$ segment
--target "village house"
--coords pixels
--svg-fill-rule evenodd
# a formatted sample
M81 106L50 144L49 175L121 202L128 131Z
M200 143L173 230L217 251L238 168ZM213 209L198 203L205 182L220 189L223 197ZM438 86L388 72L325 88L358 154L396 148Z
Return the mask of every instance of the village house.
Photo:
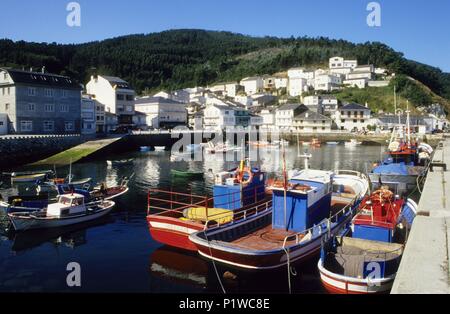
M66 76L62 76L45 72L45 68L40 72L18 70L6 68L0 69L0 113L7 115L7 126L8 133L23 134L54 134L81 133L81 93L82 87L70 78Z
M276 129L275 128L275 113L274 109L273 111L268 109L264 109L259 112L259 115L263 118L263 122L261 127L260 128L260 129L268 131Z
M305 111L309 109L305 106L299 103L291 104L293 103L288 103L276 109L275 114L275 124L279 131L291 131L293 127L294 117Z
M275 89L278 90L283 89L287 89L288 83L288 79L287 74L283 74L279 73L274 75L274 79Z
M336 74L345 75L352 72L358 65L358 61L356 60L345 60L344 58L340 57L333 57L329 59L329 69L331 74Z
M247 95L251 95L262 92L264 87L264 82L262 78L257 76L255 77L248 77L241 80L240 83L244 88L244 90Z
M293 128L297 131L308 133L323 133L330 132L333 123L331 119L321 114L314 111L308 109L295 116L293 120Z
M170 129L180 125L187 125L187 113L186 104L170 99L159 97L142 97L135 100L136 111L146 114L146 123L147 125L156 129L163 128Z
M100 103L104 105L106 111L117 115L118 122L119 126L131 127L133 125L132 116L133 118L135 108L134 103L135 92L129 84L129 83L120 78L109 76L96 75L91 76L91 80L87 83L86 88L87 94L93 95L94 98Z
M328 91L326 92L337 90L341 88L342 84L342 80L340 75L338 74L323 74L315 77L314 84L314 89L317 91Z
M105 129L105 106L102 104L96 101L95 100L96 108L95 112L96 120L96 133L99 134L103 134L106 132Z
M250 124L250 117L248 112L246 109L239 107L230 105L223 102L216 102L207 105L204 111L203 118L203 125L205 130L223 130L227 128L244 127L248 127Z
M96 134L96 101L92 97L87 95L83 95L81 101L81 134L86 135L91 135Z
M116 114L106 111L105 114L105 131L106 133L110 133L114 131L118 128L118 117Z
M336 114L335 121L337 125L341 130L354 131L360 131L367 130L367 126L371 124L371 110L366 106L354 103L350 103L345 105L339 109L338 114Z
M147 114L139 111L135 110L135 114L133 116L133 123L135 127L135 129L143 130L147 130L148 129L147 120Z

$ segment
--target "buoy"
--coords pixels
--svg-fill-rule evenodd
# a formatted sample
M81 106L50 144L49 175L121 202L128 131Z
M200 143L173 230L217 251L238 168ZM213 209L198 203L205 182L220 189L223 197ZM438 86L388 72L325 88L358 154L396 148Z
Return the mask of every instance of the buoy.
M225 279L232 280L236 280L237 278L238 277L234 274L228 271L227 271L223 274L223 278Z

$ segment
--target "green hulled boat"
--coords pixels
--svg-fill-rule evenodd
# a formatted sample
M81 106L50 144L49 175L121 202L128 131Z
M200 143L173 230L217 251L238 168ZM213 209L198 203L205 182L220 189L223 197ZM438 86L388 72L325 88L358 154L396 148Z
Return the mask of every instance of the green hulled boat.
M171 173L173 176L189 178L202 178L204 173L199 171L181 171L173 169L171 169Z

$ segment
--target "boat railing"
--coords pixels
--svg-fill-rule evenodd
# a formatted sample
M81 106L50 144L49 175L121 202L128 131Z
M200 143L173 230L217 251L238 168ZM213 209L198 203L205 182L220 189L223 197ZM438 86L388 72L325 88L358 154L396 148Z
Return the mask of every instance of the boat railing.
M266 202L244 209L240 209L235 211L232 219L225 224L232 223L237 223L241 221L244 221L257 215L262 212L268 211L272 206L272 201L271 199ZM209 229L209 226L214 223L214 227L220 227L221 225L220 220L212 219L208 219L204 226L204 230ZM212 218L216 215L212 215L207 218ZM222 214L217 214L218 216Z
M301 232L289 235L284 238L283 245L283 249L285 249L287 244L295 240L295 244L299 244L301 240L306 236L310 234L311 236L317 230L318 235L320 236L324 234L324 232L328 232L329 236L331 233L331 227L332 223L339 223L341 217L343 217L347 215L349 211L354 211L354 206L358 201L358 197L354 197L352 201L339 211L332 216L323 221L319 225L315 225ZM322 228L324 224L327 224L326 228Z
M176 192L171 190L149 189L148 196L147 212L149 215L151 210L156 210L161 212L154 214L157 215L161 215L168 212L176 212L181 213L186 209L194 207L204 207L208 219L215 216L215 214L210 214L207 210L214 208L222 209L226 210L231 205L235 206L236 202L241 202L241 204L247 202L258 202L263 200L266 196L264 187L261 192L261 187L255 187L252 193L241 198L241 191L221 194L214 196L217 198L227 198L228 202L218 203L214 203L214 197L197 195L180 192ZM216 218L221 215L223 216L223 213L218 213ZM240 209L234 211L234 213L239 213Z

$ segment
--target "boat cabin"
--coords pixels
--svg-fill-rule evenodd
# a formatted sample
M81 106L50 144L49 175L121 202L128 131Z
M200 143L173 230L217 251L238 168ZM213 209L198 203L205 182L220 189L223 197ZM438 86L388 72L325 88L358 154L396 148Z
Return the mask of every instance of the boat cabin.
M372 196L370 199L366 200L362 203L362 209L359 214L357 214L353 220L352 228L353 238L384 242L393 242L395 229L405 201L396 196L394 197L377 199L379 196Z
M256 203L262 200L266 197L265 192L265 186L266 174L258 168L245 168L242 172L238 169L234 171L221 172L215 175L215 184L213 188L213 194L214 208L218 208L234 210L242 208Z
M274 187L272 191L273 201L272 227L275 229L283 229L287 231L301 232L328 218L330 214L334 172L307 169L290 174L287 189L283 187Z
M58 201L55 203L48 205L47 210L47 216L54 216L58 217L76 214L85 213L86 211L86 207L84 203L84 196L80 194L74 194L67 194L59 196Z

